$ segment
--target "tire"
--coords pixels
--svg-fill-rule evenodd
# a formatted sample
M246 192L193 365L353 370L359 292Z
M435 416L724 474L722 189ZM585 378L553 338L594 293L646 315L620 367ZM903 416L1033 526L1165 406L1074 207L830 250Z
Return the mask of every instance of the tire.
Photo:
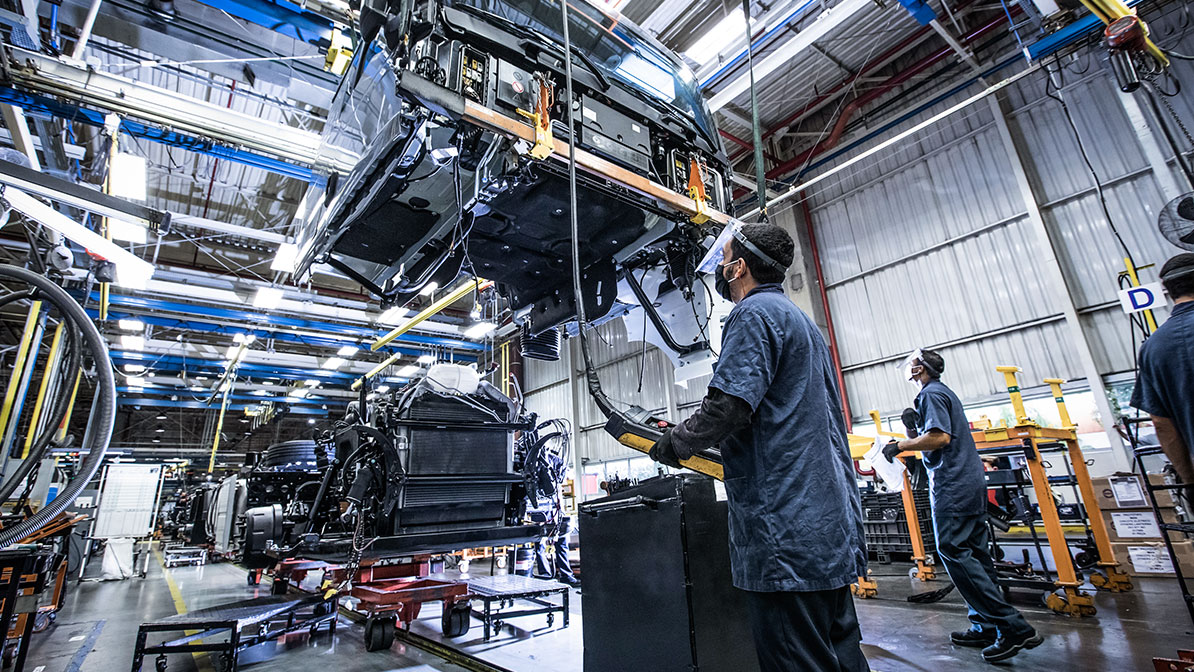
M271 595L284 595L288 592L289 586L289 582L283 579L274 579L271 586Z
M392 618L382 617L371 617L366 620L365 631L365 645L366 651L372 652L390 649L395 637L396 624Z
M444 636L451 638L460 637L468 633L471 625L471 605L467 602L450 605L445 605L441 619L441 627Z
M259 581L255 570L249 570L247 573L247 585L253 586L258 585Z

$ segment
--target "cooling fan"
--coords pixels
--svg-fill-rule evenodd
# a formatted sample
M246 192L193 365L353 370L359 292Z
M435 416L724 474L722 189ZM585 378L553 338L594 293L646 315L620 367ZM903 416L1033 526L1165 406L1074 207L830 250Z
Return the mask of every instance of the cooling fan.
M1194 192L1190 192L1176 198L1169 202L1163 209L1158 219L1158 225L1161 233L1167 240L1176 246L1188 251L1194 251Z

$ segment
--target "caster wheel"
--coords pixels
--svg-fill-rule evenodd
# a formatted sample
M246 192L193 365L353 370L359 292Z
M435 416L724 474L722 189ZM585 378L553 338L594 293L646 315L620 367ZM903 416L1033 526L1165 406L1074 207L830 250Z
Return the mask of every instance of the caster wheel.
M396 625L394 619L382 617L372 617L366 620L365 631L365 647L367 651L372 652L389 649L392 645L395 637Z
M319 603L314 606L313 612L314 616L325 616L334 613L334 606L331 600Z
M462 574L467 574L470 566L470 560L461 560L458 565L458 571Z
M165 655L161 655L155 659L155 672L166 672L167 668L167 660Z
M285 580L276 579L272 582L271 589L271 595L284 595L288 592L289 586L289 582Z
M445 637L453 638L463 636L469 631L471 623L471 606L467 601L449 606L445 605L441 621L442 632Z
M257 574L253 571L249 571L247 574L247 585L253 586L258 585L259 581Z
M908 572L909 577L914 579L918 577L919 568L914 566L914 567L910 568Z
M548 627L552 627L554 624L554 613L550 613L548 614L547 615L547 623Z

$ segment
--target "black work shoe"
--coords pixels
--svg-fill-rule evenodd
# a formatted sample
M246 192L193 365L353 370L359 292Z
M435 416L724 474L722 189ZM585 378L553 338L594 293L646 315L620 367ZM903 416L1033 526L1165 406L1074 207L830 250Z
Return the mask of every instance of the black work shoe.
M1035 648L1043 642L1043 638L1033 629L1026 633L1016 636L1007 636L999 637L995 643L983 649L982 654L985 661L992 663L1009 659L1018 654L1021 650Z
M965 647L984 648L996 643L997 637L994 631L981 632L973 629L963 631L953 632L950 636L951 642L956 645Z

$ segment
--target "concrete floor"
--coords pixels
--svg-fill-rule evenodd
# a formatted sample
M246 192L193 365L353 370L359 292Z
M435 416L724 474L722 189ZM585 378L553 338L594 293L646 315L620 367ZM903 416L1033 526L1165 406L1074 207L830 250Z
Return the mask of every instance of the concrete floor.
M47 633L35 634L27 668L31 672L109 672L129 670L137 626L144 621L173 615L179 607L194 610L268 593L268 586L247 587L243 570L229 563L165 570L155 563L146 579L75 585L57 622ZM1096 594L1097 617L1080 619L1061 617L1039 606L1039 595L1022 593L1019 607L1046 638L1045 644L1014 659L1008 666L1023 671L1074 669L1151 670L1151 657L1194 645L1194 631L1172 579L1136 580L1137 589L1129 594ZM953 647L948 641L948 632L965 627L965 607L955 593L936 605L912 605L904 599L914 591L945 586L942 580L925 585L909 581L900 564L874 566L881 592L877 598L857 602L866 654L877 672L984 669L978 650ZM397 642L389 652L364 653L362 627L344 618L334 638L323 632L313 639L301 632L242 654L242 669L264 672L328 669L343 672L461 670L435 656ZM524 618L487 643L482 642L480 625L475 619L468 635L452 642L457 647L516 672L578 672L582 659L580 595L572 593L572 626L547 628L544 616ZM428 637L439 638L439 608L429 603L412 629ZM207 660L192 661L174 656L169 669L180 672L212 670Z

